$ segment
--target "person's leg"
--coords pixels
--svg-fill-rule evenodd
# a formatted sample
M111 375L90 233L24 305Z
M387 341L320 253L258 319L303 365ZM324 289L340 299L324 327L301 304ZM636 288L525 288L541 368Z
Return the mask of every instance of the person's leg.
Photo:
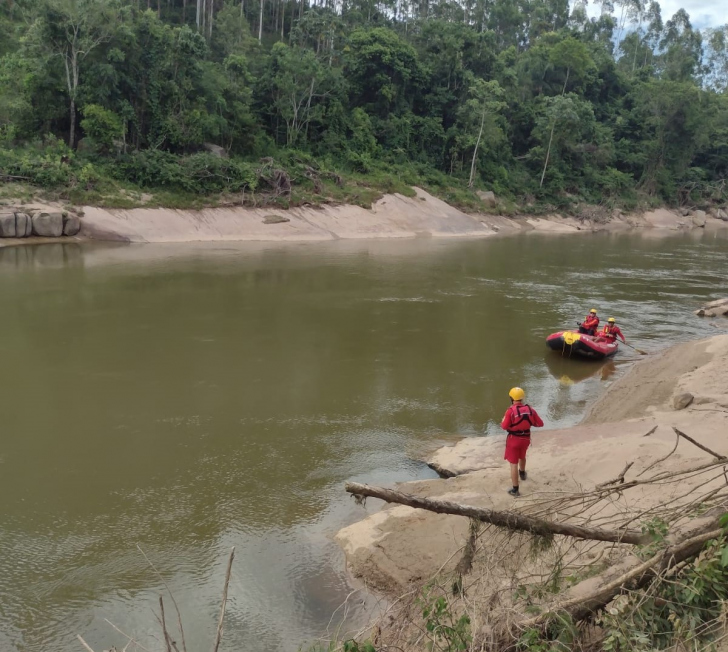
M518 490L519 484L519 465L514 463L510 463L511 471L511 477L513 489Z
M518 464L520 480L525 480L527 479L526 468L526 457L524 453L524 456L519 460L519 464Z

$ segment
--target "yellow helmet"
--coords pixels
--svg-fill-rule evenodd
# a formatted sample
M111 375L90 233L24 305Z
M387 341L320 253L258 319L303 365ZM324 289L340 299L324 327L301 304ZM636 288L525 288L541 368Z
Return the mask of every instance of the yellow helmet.
M615 318L611 317L608 319L608 323L615 323Z
M595 314L597 314L597 310L594 308L593 308L588 312Z
M509 397L514 400L521 400L525 397L525 393L523 389L519 387L513 387L509 392Z

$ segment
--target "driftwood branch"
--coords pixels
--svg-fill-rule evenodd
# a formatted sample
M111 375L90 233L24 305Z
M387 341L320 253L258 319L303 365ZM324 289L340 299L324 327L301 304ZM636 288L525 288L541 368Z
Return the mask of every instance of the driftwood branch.
M177 617L178 627L179 627L182 644L183 652L187 652L186 643L182 621L182 620L179 608L175 598L169 586L159 571L151 561L139 544L136 545L138 549L144 557L147 562L154 571L166 589L174 605Z
M161 619L160 620L163 632L164 639L166 647L166 652L171 652L171 639L168 633L166 626L165 612L164 609L163 598L160 594L159 599Z
M713 456L717 460L721 461L728 460L727 456L720 455L713 451L707 447L701 444L686 434L678 429L673 427L674 432L679 436L677 437L682 437L697 447Z
M615 484L620 484L624 483L624 478L627 471L633 466L634 462L628 462L622 471L617 477L613 479L597 485L597 489L603 488Z
M229 583L231 575L231 571L235 553L235 547L232 547L228 563L224 585L221 607L213 650L213 652L217 652L222 638L224 618L225 614Z
M628 530L605 530L597 528L590 528L572 524L554 522L508 511L499 511L440 500L419 497L384 488L357 483L347 483L345 487L346 491L356 496L368 496L381 499L390 503L396 503L437 513L463 516L509 529L543 536L562 535L581 539L633 544L643 544L651 541L651 536Z
M81 636L77 634L77 638L87 651L88 652L94 652L94 651L86 642Z
M574 586L562 594L562 599L548 607L548 611L530 619L522 620L518 625L519 629L545 625L557 613L568 614L573 620L582 620L605 606L625 588L639 588L646 585L659 574L698 554L706 542L718 537L724 532L719 526L719 519L725 510L721 508L712 512L712 516L700 518L667 539L667 546L645 561L635 556L627 557L603 573L588 579Z

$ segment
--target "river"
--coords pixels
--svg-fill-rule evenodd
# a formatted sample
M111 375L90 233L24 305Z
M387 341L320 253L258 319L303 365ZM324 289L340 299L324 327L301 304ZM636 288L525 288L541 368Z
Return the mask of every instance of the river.
M545 336L597 307L603 319L614 314L630 342L652 353L674 342L719 333L727 324L693 317L695 307L726 292L728 238L694 232L661 238L651 234L511 237L463 241L428 240L277 244L138 245L74 244L0 249L2 424L0 451L0 649L39 652L79 650L78 633L97 651L126 643L105 618L153 649L162 649L153 610L165 587L137 548L138 544L158 569L180 605L189 651L212 647L229 547L236 547L222 650L293 652L323 633L336 609L353 590L333 533L367 513L342 491L345 480L386 483L434 476L418 458L457 435L479 436L497 431L511 385L520 384L551 428L575 424L591 399L638 356L626 348L607 366L559 359L544 347ZM350 626L359 624L375 603L356 592L331 620L333 629L346 610ZM167 598L167 620L175 621L172 606Z

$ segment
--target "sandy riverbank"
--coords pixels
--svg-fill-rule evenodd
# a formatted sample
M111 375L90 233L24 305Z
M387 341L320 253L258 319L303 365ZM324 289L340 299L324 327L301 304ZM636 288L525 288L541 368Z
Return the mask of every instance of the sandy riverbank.
M88 206L75 209L82 218L79 240L100 240L139 243L169 243L229 241L309 242L348 239L383 239L428 237L439 238L469 238L528 232L557 233L587 233L597 231L623 231L631 229L645 229L657 233L695 229L716 230L728 228L728 222L706 215L702 210L686 216L666 209L625 215L616 213L608 220L579 219L557 215L505 217L493 214L467 214L419 188L414 188L415 198L397 194L385 195L369 209L351 205L304 206L290 209L229 207L188 210L161 208L110 209ZM17 205L17 209L29 212L65 210L63 206L49 202ZM47 242L48 238L0 238L0 246ZM4 201L7 210L12 210L12 202Z
M682 344L638 363L624 377L615 382L594 405L581 425L569 429L540 431L535 437L529 457L529 478L523 485L524 497L516 501L505 493L508 486L508 472L503 459L504 437L469 438L437 451L429 461L455 475L451 478L408 483L398 486L407 493L497 509L528 509L536 501L559 492L572 492L599 484L617 476L628 462L635 462L627 478L635 476L672 451L676 441L673 425L719 453L728 455L728 335L721 335L705 340ZM352 573L386 595L399 595L410 586L437 574L438 570L454 567L468 532L468 519L431 513L402 506L390 506L340 531L336 538L344 548ZM678 486L637 488L630 491L630 499L641 509L675 499L671 494L686 490L685 481ZM676 470L706 459L706 453L682 440L674 453L653 470ZM675 410L675 398L688 392L694 396L690 406ZM643 436L657 425L657 430L647 438Z

